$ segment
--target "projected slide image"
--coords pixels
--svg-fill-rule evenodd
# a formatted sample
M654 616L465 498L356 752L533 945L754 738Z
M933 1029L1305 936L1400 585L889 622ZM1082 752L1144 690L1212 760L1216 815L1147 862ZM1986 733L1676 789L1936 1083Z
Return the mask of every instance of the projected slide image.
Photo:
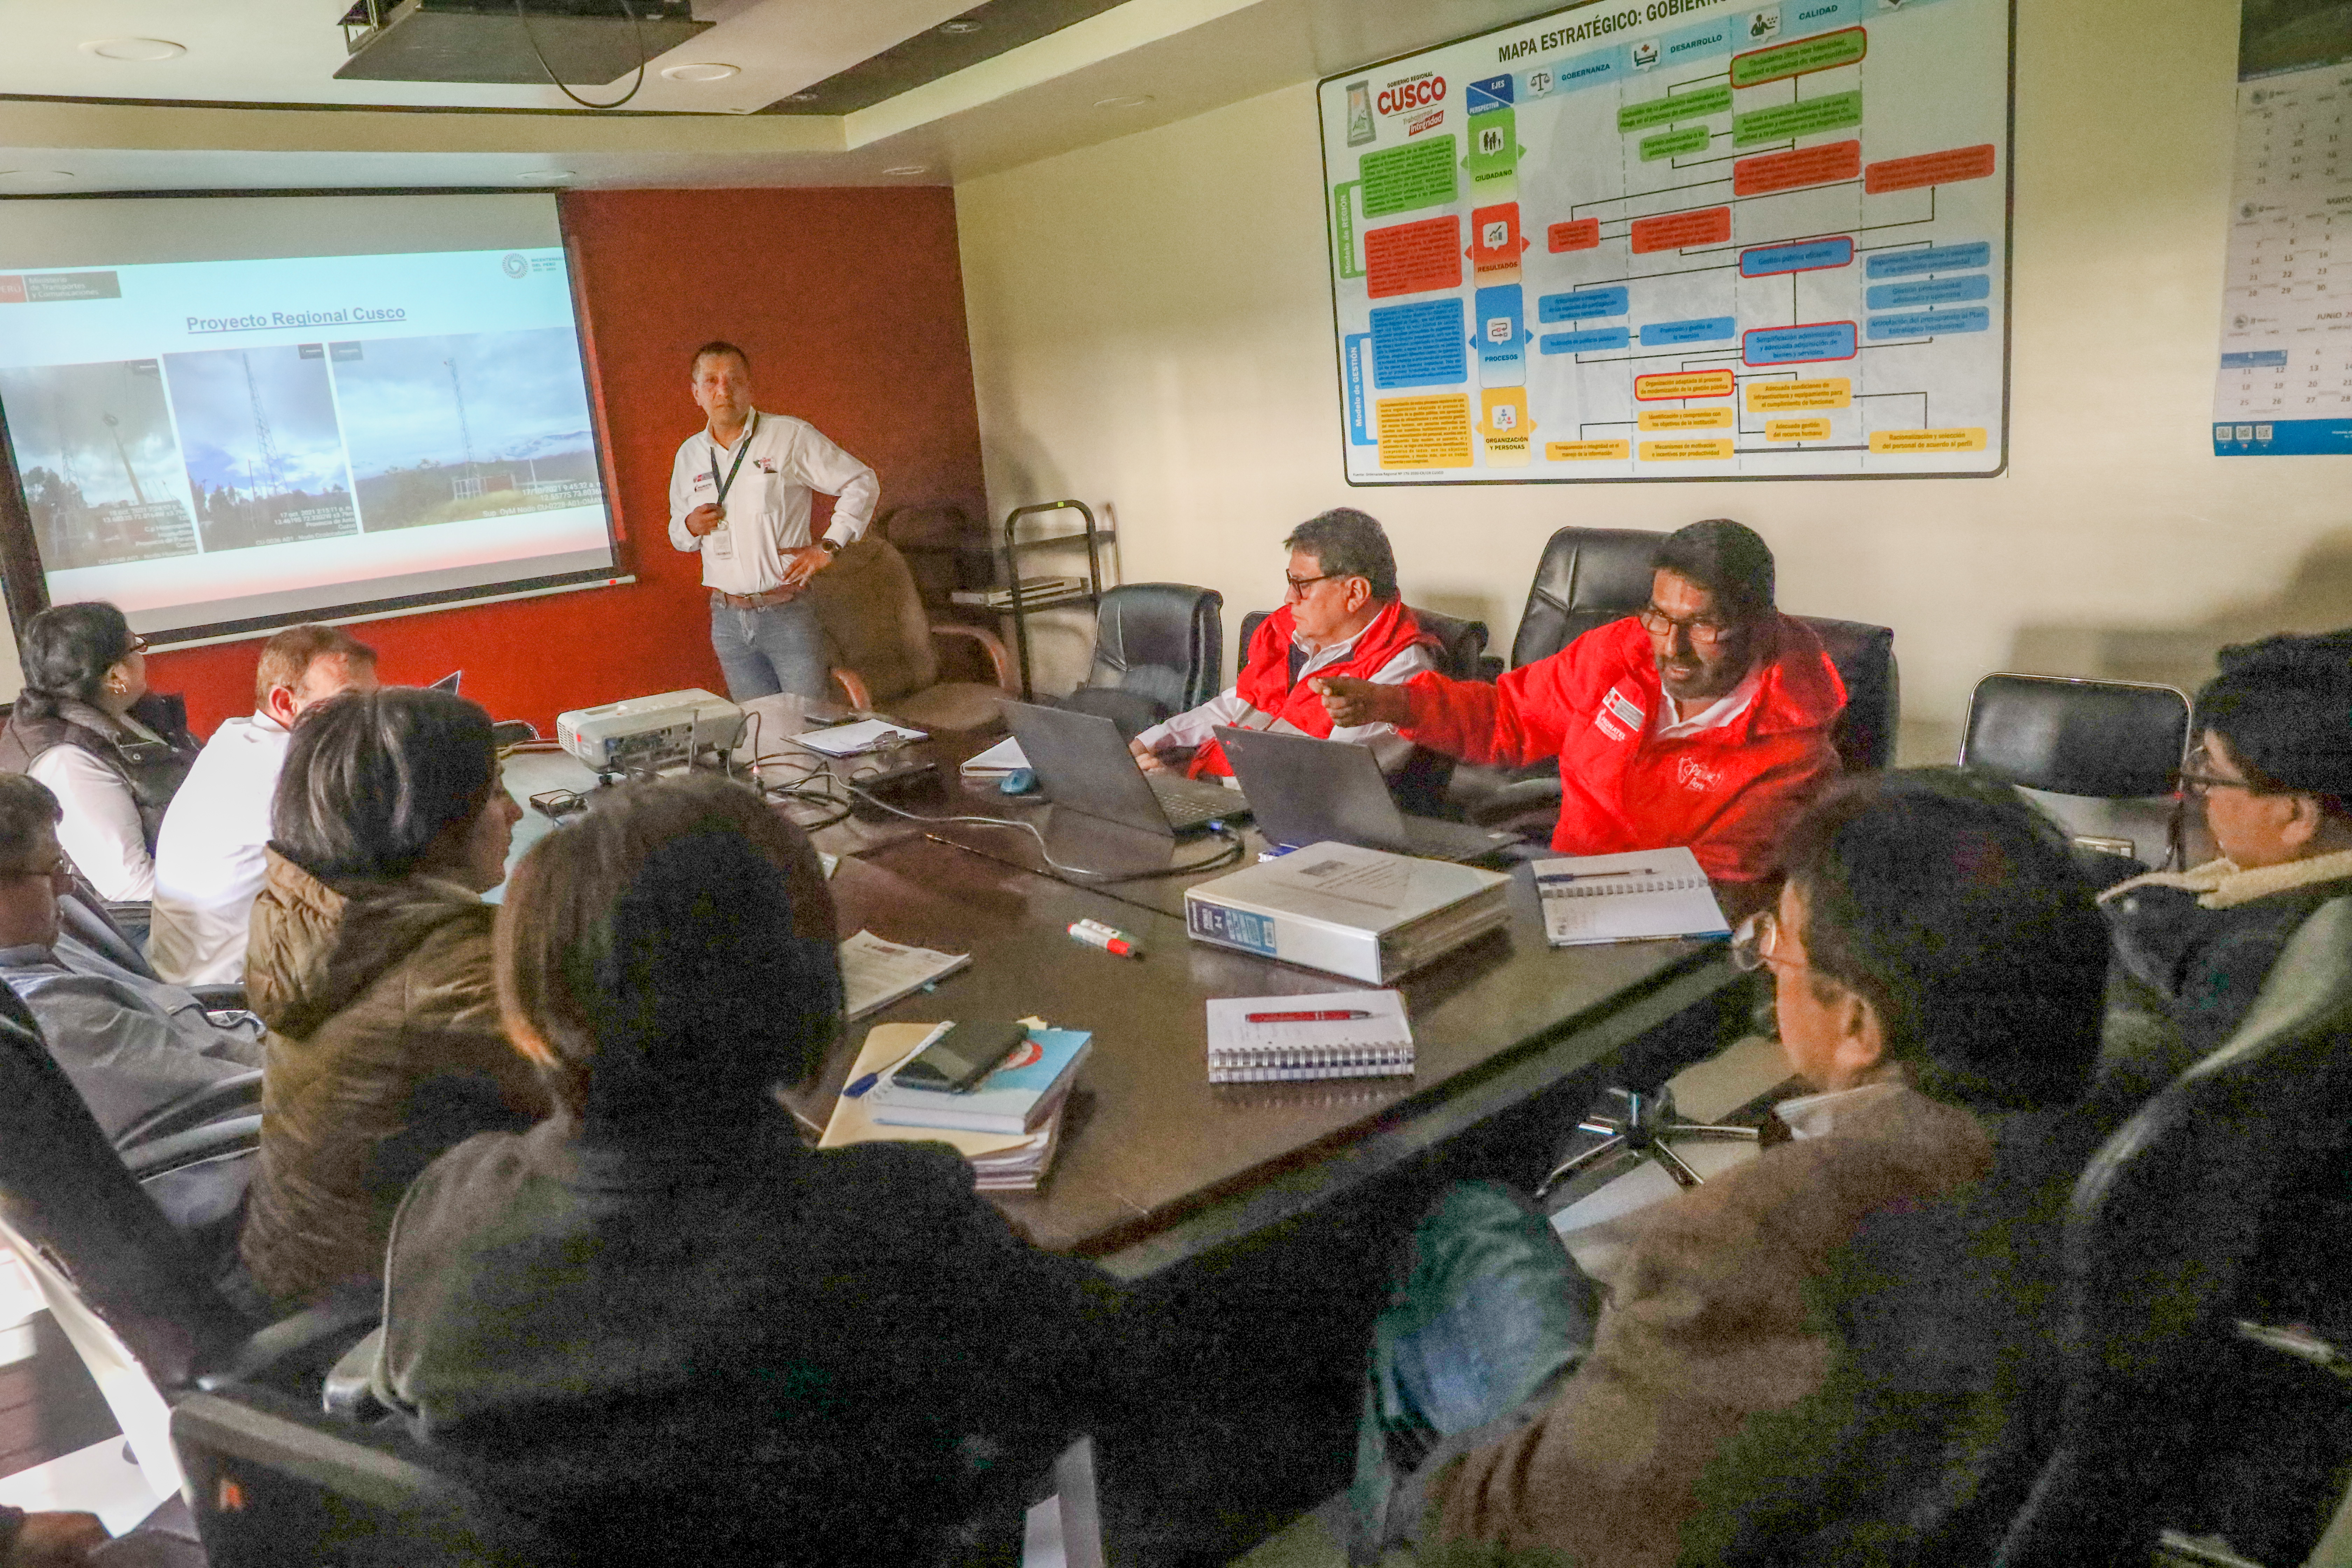
M369 532L599 504L602 493L574 334L566 328L331 342L329 353L364 530Z
M0 398L7 406L11 438L43 561L52 568L112 564L194 553L197 545L158 361L147 359L86 364L34 366L0 370Z
M329 378L323 343L264 346L166 354L164 363L205 549L207 552L349 535L358 528Z

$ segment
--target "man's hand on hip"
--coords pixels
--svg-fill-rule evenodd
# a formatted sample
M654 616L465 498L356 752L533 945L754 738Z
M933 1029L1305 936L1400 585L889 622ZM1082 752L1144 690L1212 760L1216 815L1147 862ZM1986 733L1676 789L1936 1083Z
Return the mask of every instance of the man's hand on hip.
M1411 722L1412 714L1410 700L1403 686L1377 684L1359 678L1334 676L1313 679L1309 686L1320 695L1335 728L1350 728L1377 723L1386 723L1402 727Z
M791 552L783 574L783 584L788 587L804 586L816 574L833 563L833 553L819 544L812 544Z
M692 509L683 519L684 526L690 534L698 538L709 535L724 520L724 509L716 503L704 503Z

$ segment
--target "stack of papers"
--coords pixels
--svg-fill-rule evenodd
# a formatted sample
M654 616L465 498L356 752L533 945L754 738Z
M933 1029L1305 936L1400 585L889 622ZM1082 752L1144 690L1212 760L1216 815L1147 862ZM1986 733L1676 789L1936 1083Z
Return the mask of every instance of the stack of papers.
M1377 1077L1411 1077L1415 1066L1413 1039L1399 992L1385 990L1248 998L1218 998L1207 1002L1208 1077L1213 1084Z
M954 1129L1010 1134L1034 1131L1058 1110L1090 1048L1091 1034L1084 1031L1032 1027L1025 1040L973 1088L963 1093L899 1085L894 1072L884 1077L866 1095L873 1119L883 1124ZM951 1026L942 1023L933 1030L933 1037Z
M1031 1131L1010 1134L886 1124L873 1116L867 1097L839 1100L818 1146L825 1149L869 1142L933 1142L952 1146L973 1166L978 1191L1033 1192L1039 1187L1057 1148L1064 1103L1059 1101L1045 1121ZM869 1072L882 1072L909 1056L938 1030L937 1024L875 1025L848 1074L851 1082Z
M913 743L928 739L928 733L879 719L869 719L850 723L806 731L789 738L796 744L825 755L840 758L862 754L888 747Z
M1728 937L1728 924L1691 849L1674 847L1610 855L1542 859L1533 863L1534 880L1540 898L1549 945L1563 946L1675 937Z
M852 1020L895 1003L970 963L970 954L950 954L885 941L864 930L839 944L839 961L843 982L845 1017Z
M1029 764L1016 737L1008 737L996 744L965 761L959 770L963 777L979 779L1001 778L1016 770L1028 768Z

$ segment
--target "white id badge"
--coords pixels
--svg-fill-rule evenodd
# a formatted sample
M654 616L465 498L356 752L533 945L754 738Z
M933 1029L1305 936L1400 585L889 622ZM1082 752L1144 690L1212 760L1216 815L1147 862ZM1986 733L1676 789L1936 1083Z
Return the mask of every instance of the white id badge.
M732 560L731 528L722 512L721 520L704 541L704 552L707 558L720 560Z

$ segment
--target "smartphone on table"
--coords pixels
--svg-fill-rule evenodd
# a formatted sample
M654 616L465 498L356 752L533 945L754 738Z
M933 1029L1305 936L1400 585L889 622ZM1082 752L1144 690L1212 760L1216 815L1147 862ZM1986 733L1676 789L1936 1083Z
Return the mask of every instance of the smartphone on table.
M933 1092L969 1092L1027 1037L1026 1025L1003 1022L958 1022L896 1070L892 1081L904 1086Z

